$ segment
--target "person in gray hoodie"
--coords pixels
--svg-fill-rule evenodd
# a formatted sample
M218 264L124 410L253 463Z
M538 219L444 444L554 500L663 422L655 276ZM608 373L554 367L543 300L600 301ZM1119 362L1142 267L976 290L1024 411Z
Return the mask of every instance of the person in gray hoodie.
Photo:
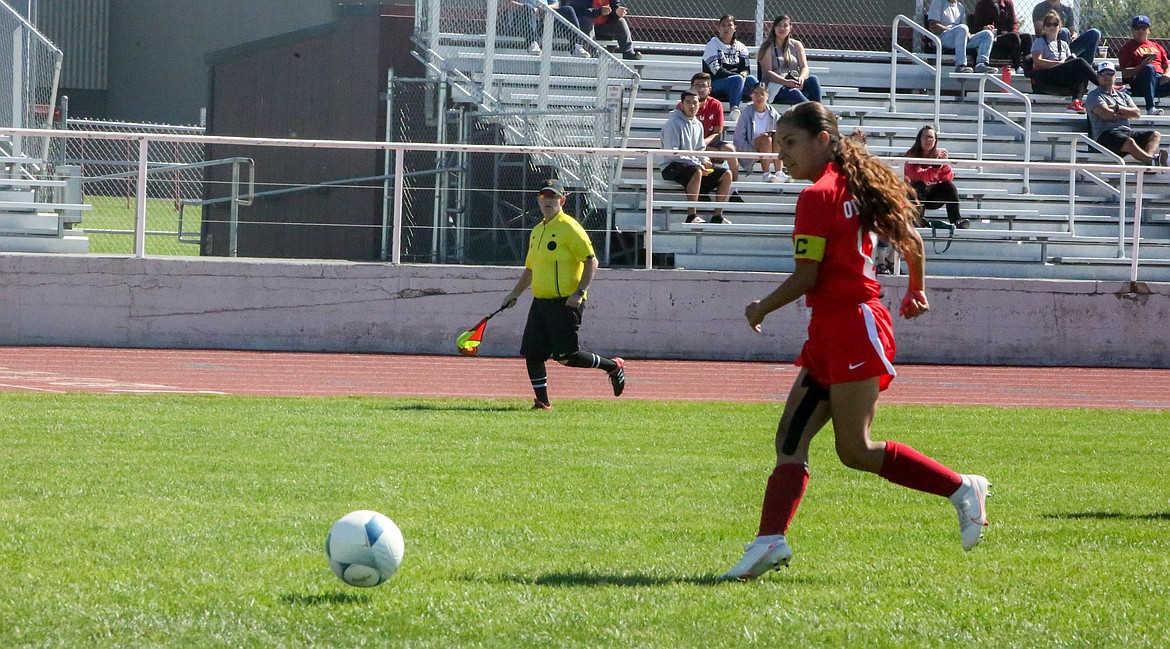
M710 158L704 155L705 145L702 126L696 117L699 106L698 95L690 89L681 92L680 107L673 111L661 131L662 148L677 153L665 159L662 170L662 177L666 180L675 182L684 187L689 202L698 202L700 194L706 195L715 190L717 202L724 203L728 201L732 182L731 175L727 169L713 167ZM731 223L722 214L722 206L714 210L710 223ZM689 207L686 223L703 223L694 207Z

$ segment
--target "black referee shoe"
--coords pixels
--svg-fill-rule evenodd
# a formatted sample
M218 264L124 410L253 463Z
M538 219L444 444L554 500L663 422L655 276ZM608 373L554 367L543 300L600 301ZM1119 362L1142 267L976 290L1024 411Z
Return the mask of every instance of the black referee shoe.
M614 396L619 397L624 390L625 385L624 368L625 362L621 357L616 357L612 360L617 364L616 368L608 373Z

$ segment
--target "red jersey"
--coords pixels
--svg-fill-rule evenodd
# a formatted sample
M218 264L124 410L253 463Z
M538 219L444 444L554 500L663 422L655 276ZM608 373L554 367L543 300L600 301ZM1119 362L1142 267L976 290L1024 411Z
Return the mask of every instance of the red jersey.
M1134 68L1142 63L1142 58L1148 54L1153 54L1154 58L1150 63L1158 74L1166 74L1167 70L1170 65L1166 51L1157 43L1151 40L1141 43L1131 39L1119 50L1118 61L1119 68Z
M796 260L807 259L821 262L816 283L806 295L806 303L810 309L828 309L853 308L880 296L880 286L874 273L873 252L878 240L874 232L861 232L858 206L847 189L846 180L835 163L830 162L817 180L809 187L803 190L798 198L793 235Z
M725 123L723 105L721 101L709 95L705 102L700 105L696 118L702 123L704 132L704 138L723 131Z

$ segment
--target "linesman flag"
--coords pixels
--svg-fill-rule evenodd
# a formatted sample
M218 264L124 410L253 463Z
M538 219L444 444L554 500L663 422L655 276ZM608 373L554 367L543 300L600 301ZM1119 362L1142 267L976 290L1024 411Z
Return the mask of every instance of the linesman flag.
M482 341L487 322L495 315L504 309L503 306L484 318L471 328L458 336L457 341L457 348L460 354L472 356L477 355L479 347Z

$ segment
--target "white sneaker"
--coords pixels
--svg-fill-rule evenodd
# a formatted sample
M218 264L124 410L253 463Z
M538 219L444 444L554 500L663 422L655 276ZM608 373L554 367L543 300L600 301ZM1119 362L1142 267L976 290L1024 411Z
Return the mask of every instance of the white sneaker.
M535 55L539 55L543 52L539 43L534 40L530 45L528 49L528 53Z
M787 566L792 556L792 552L783 535L776 535L767 537L758 537L746 545L743 557L727 572L722 575L721 579L728 580L751 580L757 578L771 570L778 570L783 566Z
M1148 115L1155 116L1160 116L1164 114L1164 110L1160 108L1156 107L1152 107L1146 110Z
M732 109L727 120L734 123L737 123L740 117L741 113L741 109L737 107Z
M590 54L582 45L578 44L573 47L573 56L584 58L591 58Z
M985 500L990 494L990 484L986 478L978 475L962 475L962 484L956 492L949 497L957 511L959 520L963 550L969 551L979 543L983 534L983 527L988 524L985 505Z
M768 183L775 182L776 178L775 174L772 172L765 172L762 177L762 181Z

